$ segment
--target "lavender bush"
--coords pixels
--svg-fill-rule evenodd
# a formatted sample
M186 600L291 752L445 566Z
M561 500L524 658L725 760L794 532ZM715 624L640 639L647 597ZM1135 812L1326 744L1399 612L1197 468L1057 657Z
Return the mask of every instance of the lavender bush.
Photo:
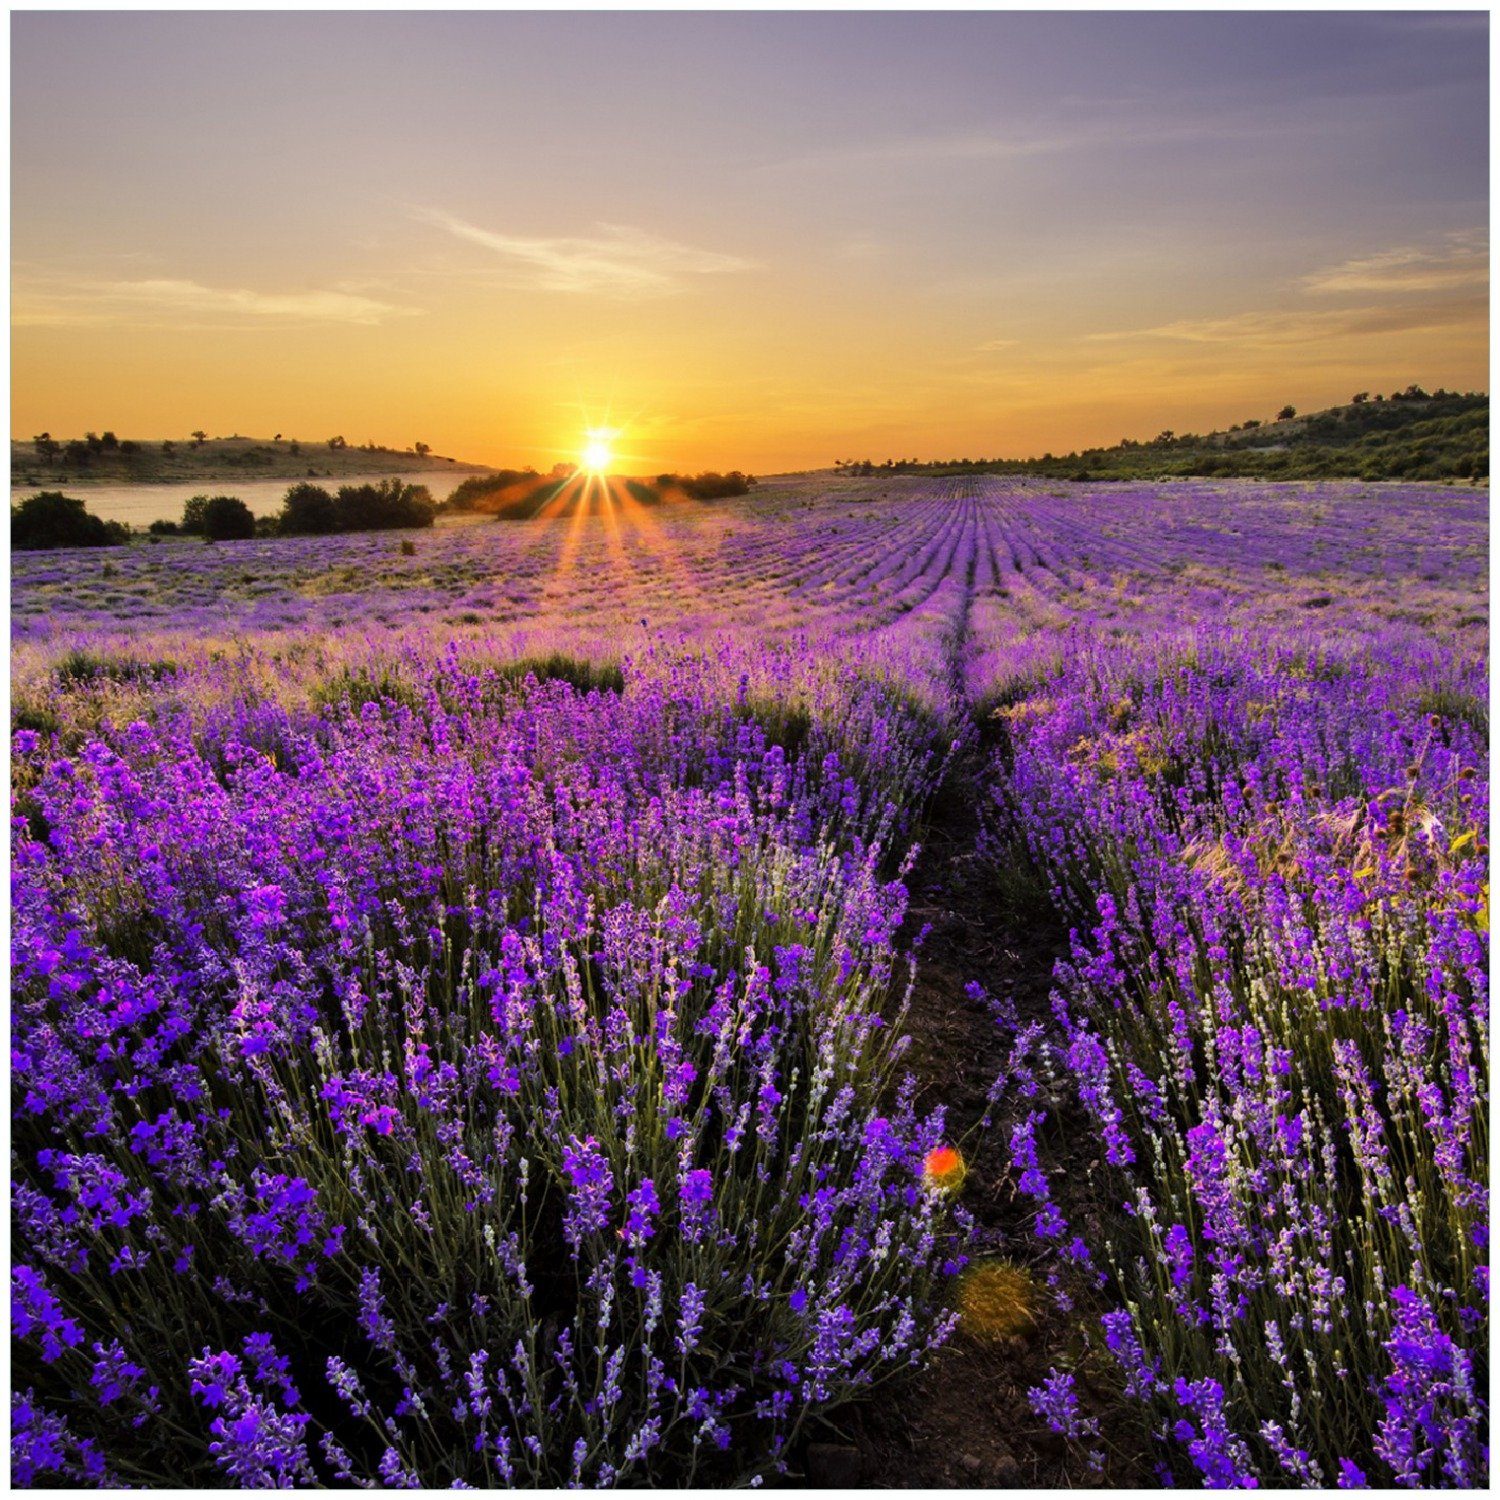
M378 536L126 547L104 569L87 551L16 557L13 602L13 1471L20 1484L412 1484L753 1482L793 1464L809 1418L915 1365L947 1335L968 1223L958 1195L922 1167L946 1142L942 1116L919 1113L901 1060L915 949L904 889L925 805L954 757L991 735L982 844L1012 886L1031 880L1074 929L1047 1020L998 1006L1013 1060L993 1101L1014 1187L1066 1321L1103 1302L1084 1325L1177 1480L1222 1484L1473 1484L1487 1481L1487 789L1485 496L1430 488L1184 484L1076 487L978 478L769 483L750 501L519 525L440 525L406 550ZM1117 1434L1069 1368L1034 1389L1032 1410L1098 1462ZM1081 1118L1098 1157L1081 1214L1055 1172Z
M449 666L421 682L419 706L389 696L297 713L245 698L101 730L67 756L49 756L34 730L15 736L22 806L15 857L16 1209L17 1466L33 1478L75 1479L102 1453L111 1478L125 1483L584 1483L748 1477L775 1470L806 1416L915 1363L949 1331L940 1283L959 1266L951 1204L920 1181L942 1119L918 1117L897 1077L903 889L886 874L892 830L927 770L926 727L876 689L849 689L838 743L893 752L857 786L825 730L793 761L735 695L716 701L709 672L669 662L615 694Z
M1043 689L1046 707L1008 714L1011 739L994 808L997 830L1046 872L1054 900L1077 919L1071 959L1057 970L1055 1068L1101 1137L1095 1189L1111 1217L1086 1248L1118 1303L1101 1330L1130 1394L1155 1412L1165 1436L1208 1484L1483 1484L1487 1471L1487 764L1481 664L1442 655L1265 647L1228 637L1189 647L1082 654ZM1060 1239L1067 1230L1039 1218L1039 1231Z

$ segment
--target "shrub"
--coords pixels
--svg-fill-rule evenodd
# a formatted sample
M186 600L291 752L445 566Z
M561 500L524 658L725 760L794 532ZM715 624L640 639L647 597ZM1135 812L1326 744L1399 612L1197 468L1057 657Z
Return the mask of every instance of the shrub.
M889 1022L906 896L878 875L885 798L861 806L823 754L799 767L677 674L627 694L577 694L566 681L535 681L485 707L466 673L428 673L412 699L331 706L298 725L266 703L191 735L134 723L41 770L30 796L47 843L21 832L16 926L17 1244L13 1290L20 1469L87 1451L128 1483L531 1485L746 1481L774 1472L815 1414L918 1362L952 1327L943 1309L961 1211L922 1172L943 1137L940 1117L920 1118L897 1073L900 1028ZM848 728L867 739L901 720L847 701Z
M656 483L660 490L675 488L692 498L702 500L732 497L747 494L756 484L754 477L735 470L725 474L712 471L706 471L697 475L677 474L662 474L657 476Z
M406 484L397 477L380 483L340 487L335 502L339 530L358 531L430 527L433 523L437 509L426 486Z
M333 497L325 488L307 483L300 483L288 489L278 520L278 531L284 535L320 535L333 533L339 529L338 509Z
M249 539L256 535L256 519L246 504L236 497L220 495L209 498L203 512L203 534L211 541Z
M84 501L56 492L40 492L12 507L11 516L12 545L18 550L43 550L52 548L106 546L119 545L129 540L129 528L121 523L107 521L88 512Z
M183 515L180 524L180 529L183 533L193 535L204 535L206 526L206 513L209 500L208 495L195 495L184 502Z
M443 505L444 509L462 512L487 509L485 502L494 500L510 490L525 489L533 485L540 477L535 469L529 468L523 470L505 469L488 474L470 476L457 485Z
M1109 1293L1100 1332L1126 1389L1182 1447L1181 1475L1217 1484L1478 1484L1486 1473L1487 1165L1487 809L1473 804L1487 758L1478 673L1438 694L1428 683L1432 662L1250 647L1229 638L1164 672L1147 652L1091 653L1058 675L1035 714L1013 720L1010 762L996 761L995 822L1036 865L1073 932L1052 1002L1059 1033L1036 1070L1065 1080L1099 1145L1089 1184L1096 1203L1124 1207L1071 1235L1037 1154L1044 1113L1029 1108L1009 1139L1014 1170L1035 1207L1037 1240Z

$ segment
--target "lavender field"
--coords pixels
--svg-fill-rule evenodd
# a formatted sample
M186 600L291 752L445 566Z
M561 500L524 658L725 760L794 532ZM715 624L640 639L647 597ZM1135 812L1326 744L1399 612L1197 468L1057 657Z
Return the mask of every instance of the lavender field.
M1004 1431L1022 1482L1475 1487L1488 1481L1488 757L1487 492L1381 485L1054 485L1022 480L810 477L767 484L746 500L530 522L443 523L431 531L16 554L13 560L13 1469L23 1485L709 1485L800 1480L827 1418L934 1377L966 1342L1040 1359ZM934 1075L920 1043L931 983L911 890L936 819L982 894L966 921L1046 954L1045 998L1018 1003L1002 968L963 973L976 1078ZM986 1290L1008 1276L1019 1306L1002 1318Z

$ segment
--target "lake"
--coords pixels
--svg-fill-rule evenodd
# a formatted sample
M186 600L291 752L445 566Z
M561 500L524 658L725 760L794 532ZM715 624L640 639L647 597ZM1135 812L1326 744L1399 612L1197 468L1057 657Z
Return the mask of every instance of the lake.
M278 513L288 487L299 481L284 477L273 480L207 480L154 484L63 485L65 492L84 500L91 514L145 529L154 519L180 520L185 501L196 494L229 494L239 497L257 517ZM423 471L394 476L388 474L348 475L306 480L336 492L340 486L376 483L395 476L409 483L427 485L436 501L444 501L468 474L451 469ZM13 503L52 485L12 487Z

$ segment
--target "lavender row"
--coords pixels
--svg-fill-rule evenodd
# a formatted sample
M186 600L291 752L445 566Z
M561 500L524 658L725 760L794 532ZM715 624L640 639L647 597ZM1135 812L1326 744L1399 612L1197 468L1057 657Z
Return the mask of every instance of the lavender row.
M754 1480L780 1469L808 1416L919 1362L952 1328L941 1284L961 1266L962 1213L921 1172L943 1131L901 1085L900 829L935 771L933 726L874 685L833 683L803 662L655 659L634 665L618 692L480 669L452 654L314 709L181 671L148 720L108 721L67 753L32 729L18 733L14 913L16 1473L22 1483L479 1485Z
M1126 1396L1147 1408L1170 1455L1201 1482L1219 1485L1481 1485L1487 1481L1488 1179L1488 807L1484 661L1451 649L1254 646L1242 637L1206 635L1189 648L1170 642L1079 652L1030 696L1000 712L1009 743L997 764L992 837L1043 873L1052 900L1075 921L1071 956L1056 972L1054 1039L1011 1080L1021 1107L1047 1073L1071 1095L1102 1143L1090 1180L1102 1213L1088 1225L1067 1226L1033 1147L1044 1111L1010 1145L1038 1207L1037 1234L1101 1285L1113 1307L1095 1336L1113 1353ZM1060 1431L1080 1426L1066 1372L1036 1402Z

